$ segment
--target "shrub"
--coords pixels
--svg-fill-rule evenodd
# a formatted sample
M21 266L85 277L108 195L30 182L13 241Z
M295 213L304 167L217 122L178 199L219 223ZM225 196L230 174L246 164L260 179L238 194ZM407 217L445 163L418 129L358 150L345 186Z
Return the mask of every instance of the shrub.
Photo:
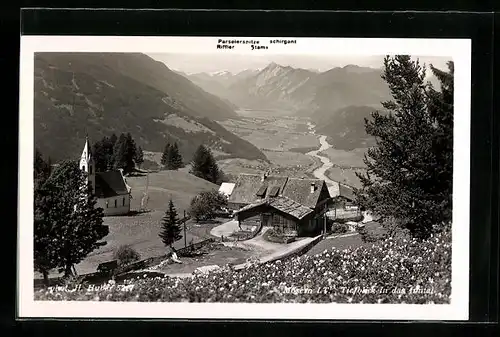
M335 222L332 224L331 231L334 233L344 233L348 232L348 225L344 223Z
M293 236L289 236L283 233L281 233L272 228L267 231L264 235L264 239L270 242L277 243L289 243L295 241L295 237Z
M127 265L129 264L140 260L140 254L128 245L123 245L118 248L115 252L113 258L118 261L119 266Z
M389 237L389 235L387 231L382 228L376 228L374 229L368 228L365 226L361 226L363 227L357 227L356 231L360 234L362 241L366 243L371 243L381 241ZM395 237L397 234L399 233L395 233Z
M215 219L217 215L221 212L221 209L227 207L227 197L215 190L209 191L202 192L194 197L191 201L189 211L189 215L195 219L198 222L202 220L211 220Z
M442 304L450 302L451 286L451 233L447 231L422 241L416 239L390 238L369 247L362 246L355 249L338 250L332 249L313 256L306 255L267 263L254 265L240 270L224 269L199 275L195 275L191 278L158 277L148 278L147 274L141 275L120 285L100 288L96 291L88 292L85 286L72 292L47 289L35 292L35 300L82 300L164 302L243 302L266 303L278 302L299 303L394 303L423 304L427 303Z

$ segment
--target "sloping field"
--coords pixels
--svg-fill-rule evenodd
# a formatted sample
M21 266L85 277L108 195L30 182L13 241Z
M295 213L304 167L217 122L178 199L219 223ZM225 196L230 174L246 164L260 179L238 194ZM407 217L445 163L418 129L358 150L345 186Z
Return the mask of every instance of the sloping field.
M212 189L218 189L218 186L187 173L179 171L161 171L157 173L149 173L149 201L146 208L152 211L131 216L104 217L104 223L109 226L110 234L104 239L107 244L89 255L86 260L77 265L76 268L79 274L94 272L99 263L112 259L113 252L118 247L125 244L130 245L141 254L141 258L145 258L160 255L166 251L158 235L160 231L161 220L171 197L178 212L179 218L183 218L183 211L188 209L191 198L202 191L208 191ZM128 177L127 182L132 188L131 211L138 210L146 185L146 175L135 177ZM187 232L187 243L198 241L202 239ZM184 246L184 238L173 244L179 248Z

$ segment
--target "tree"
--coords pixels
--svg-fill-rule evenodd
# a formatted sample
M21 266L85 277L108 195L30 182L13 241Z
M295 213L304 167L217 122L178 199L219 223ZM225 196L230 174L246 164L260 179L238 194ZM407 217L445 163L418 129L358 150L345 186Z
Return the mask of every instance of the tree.
M133 146L135 149L135 145L129 136L122 133L118 139L114 147L113 152L113 157L114 169L123 169L125 175L126 174L132 172L135 166L134 162L135 150L131 150Z
M135 160L137 156L136 150L137 152L137 146L135 142L130 133L127 133L126 135L127 151L127 157L130 158L131 161L133 165L135 164ZM134 168L133 166L132 169Z
M51 169L50 164L50 159L49 157L49 162L46 162L43 158L41 151L37 148L36 150L35 148L34 161L34 179L35 187L39 185L44 183L47 178L49 177Z
M114 168L114 157L113 155L114 147L117 141L117 137L113 133L111 137L104 137L93 145L93 149L92 153L94 160L96 172L105 172Z
M34 242L34 267L43 274L46 282L48 273L52 268L58 268L60 272L64 271L66 277L73 274L72 268L94 250L107 243L101 241L109 232L108 227L103 225L103 209L96 207L96 199L92 194L90 188L86 183L85 173L81 171L76 161L65 161L58 167L54 171L43 185L35 193Z
M105 136L102 140L95 142L92 148L92 153L94 161L95 169L98 172L104 172L108 170L108 168L110 157L109 159L105 146L107 140Z
M167 156L167 161L166 165L168 170L176 170L182 167L183 167L183 160L181 154L180 154L178 146L176 142L174 142L174 144L170 146Z
M144 157L142 148L139 145L138 148L136 150L136 155L134 161L139 168L140 168L144 161Z
M170 199L167 211L166 210L165 215L162 220L162 229L159 235L165 245L165 246L172 247L173 243L181 239L182 238L180 225L180 221L177 214L173 201Z
M118 137L113 133L110 138L106 138L106 140L104 143L104 151L106 155L107 161L107 166L106 171L109 170L113 169L114 165L113 158L115 144L117 143L118 139Z
M214 183L219 183L222 176L221 172L209 148L202 145L200 145L193 156L192 165L190 173L196 176Z
M165 146L162 156L161 160L161 164L166 168L169 161L171 147L170 143L167 143Z
M383 107L390 113L384 114L373 112L371 120L365 119L366 132L376 138L376 146L367 151L364 161L367 167L366 174L357 173L363 187L357 192L360 204L386 220L397 221L398 227L408 230L413 237L426 238L432 233L441 230L451 222L453 131L453 62L448 64L449 72L440 71L431 66L431 69L441 83L441 91L435 90L430 83L424 83L426 69L407 55L384 58L384 71L382 77L388 84L393 97L391 101L383 102Z
M217 191L213 190L214 191L208 191L202 192L194 197L191 201L190 205L189 214L198 222L202 220L210 220L215 218L219 213L223 207L227 207L227 197Z

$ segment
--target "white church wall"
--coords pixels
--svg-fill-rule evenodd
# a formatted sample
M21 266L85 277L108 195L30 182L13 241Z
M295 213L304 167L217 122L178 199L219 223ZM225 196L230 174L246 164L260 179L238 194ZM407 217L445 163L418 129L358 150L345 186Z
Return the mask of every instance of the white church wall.
M129 213L130 209L130 195L123 195L119 196L106 198L99 198L97 202L97 206L103 208L105 216L120 215L124 215Z

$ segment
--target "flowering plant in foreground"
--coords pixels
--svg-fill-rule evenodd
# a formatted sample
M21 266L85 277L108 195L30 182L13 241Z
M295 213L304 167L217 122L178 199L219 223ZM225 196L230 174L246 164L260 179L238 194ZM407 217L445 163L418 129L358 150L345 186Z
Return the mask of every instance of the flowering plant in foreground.
M71 290L45 289L35 292L35 300L71 300L201 302L246 302L351 303L414 303L418 304L431 303L449 303L451 288L451 233L447 232L433 236L424 242L413 239L387 239L368 247L362 247L340 251L335 249L329 250L313 256L302 256L281 261L280 260L260 265L252 265L248 268L237 271L227 267L205 274L198 274L191 278L181 278L163 277L147 278L142 276L119 285L111 283L101 286L80 286Z

